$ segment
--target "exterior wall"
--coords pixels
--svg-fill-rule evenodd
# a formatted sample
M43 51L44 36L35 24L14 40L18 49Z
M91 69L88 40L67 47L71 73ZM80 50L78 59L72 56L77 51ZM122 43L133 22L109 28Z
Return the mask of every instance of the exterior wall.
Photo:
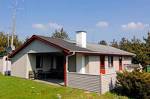
M85 73L85 56L82 54L76 54L76 72L83 74Z
M2 74L3 70L3 57L0 57L0 71Z
M88 74L99 75L100 73L100 57L98 56L85 56L81 54L76 54L76 72L83 74Z
M103 74L99 75L101 76L101 94L103 94L111 90L115 87L116 81L116 73L113 73L109 74Z
M36 55L34 54L28 54L27 63L28 63L27 67L27 71L32 71L36 70Z
M100 57L98 56L89 56L89 73L88 71L89 74L98 75L100 74Z
M34 41L25 48L24 49L23 48L24 52L31 53L40 53L53 52L60 52L62 51L58 49L51 46L49 46L42 42L37 40Z
M97 92L100 93L101 91L100 76L98 75L92 75L86 74L72 73L68 72L67 75L68 75L67 78L68 79L67 84L69 87L77 88L82 89L89 91Z
M11 69L12 76L15 76L24 78L28 78L28 73L29 71L34 69L35 67L35 56L30 54L28 57L29 52L30 53L42 53L57 52L61 52L61 50L45 44L46 43L44 43L40 41L36 40L34 41L18 53L12 58L12 71ZM47 64L46 61L45 64ZM49 60L44 60L47 61Z
M11 75L14 76L25 78L28 78L27 73L27 54L22 53L21 51L20 53L16 54L12 59L12 66Z

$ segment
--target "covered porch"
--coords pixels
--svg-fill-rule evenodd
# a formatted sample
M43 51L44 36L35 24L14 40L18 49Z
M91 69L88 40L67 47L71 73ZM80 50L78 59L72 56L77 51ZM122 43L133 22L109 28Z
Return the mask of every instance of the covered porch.
M58 52L50 52L48 53L28 53L28 77L31 79L41 80L41 81L53 83L58 84L64 85L64 72L65 74L64 70L64 66L66 63L66 61L64 53Z

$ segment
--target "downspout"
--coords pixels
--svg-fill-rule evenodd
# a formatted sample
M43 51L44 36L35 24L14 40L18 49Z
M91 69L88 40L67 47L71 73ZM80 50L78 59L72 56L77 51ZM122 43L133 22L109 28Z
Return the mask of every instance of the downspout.
M67 74L68 70L68 58L71 56L75 55L75 51L74 51L70 54L66 55L66 58L64 66L64 86L67 86L68 82Z

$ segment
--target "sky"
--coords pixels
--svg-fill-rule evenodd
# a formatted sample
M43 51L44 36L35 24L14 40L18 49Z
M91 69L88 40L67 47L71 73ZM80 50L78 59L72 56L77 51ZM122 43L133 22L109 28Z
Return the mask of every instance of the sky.
M82 30L87 32L87 38L88 42L97 42L101 40L105 40L109 42L110 42L114 39L119 41L122 37L124 37L130 39L134 36L141 39L145 36L147 35L147 33L150 29L150 0L17 0L18 2L16 18L16 33L22 40L35 34L49 36L51 36L54 31L63 27L64 29L68 34L71 39L75 39L76 30L77 31L82 31ZM12 9L13 1L15 0L0 0L0 31L8 32L11 33L12 17Z

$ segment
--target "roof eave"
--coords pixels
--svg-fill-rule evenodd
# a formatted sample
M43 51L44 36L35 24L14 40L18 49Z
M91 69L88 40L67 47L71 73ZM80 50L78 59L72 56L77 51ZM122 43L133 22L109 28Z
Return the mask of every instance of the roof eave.
M75 51L76 53L80 53L90 55L88 54L97 55L109 55L122 56L131 56L132 57L137 55L134 54L115 54L111 53L113 54L106 53L94 52L82 51Z

